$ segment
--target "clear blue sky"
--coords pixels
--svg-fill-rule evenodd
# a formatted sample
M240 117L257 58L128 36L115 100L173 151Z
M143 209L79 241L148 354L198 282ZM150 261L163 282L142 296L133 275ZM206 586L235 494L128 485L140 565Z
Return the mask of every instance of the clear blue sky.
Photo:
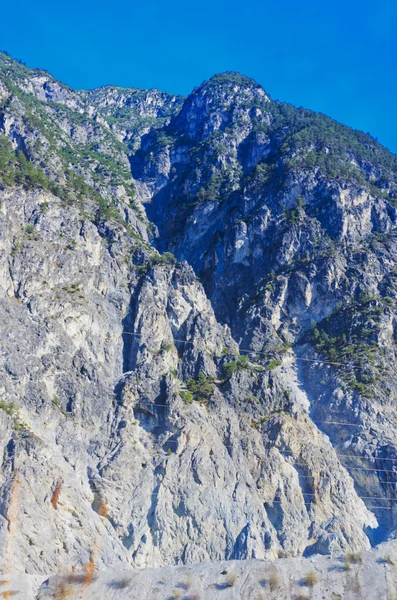
M182 0L66 0L21 0L17 2L7 1L1 7L0 47L33 67L42 67L75 88L90 88L108 83L141 88L156 88L185 95L213 74L227 70L235 70L254 78L275 98L323 112L344 123L371 133L397 154L397 129L395 111L397 92L397 1L393 0L204 0L193 2Z

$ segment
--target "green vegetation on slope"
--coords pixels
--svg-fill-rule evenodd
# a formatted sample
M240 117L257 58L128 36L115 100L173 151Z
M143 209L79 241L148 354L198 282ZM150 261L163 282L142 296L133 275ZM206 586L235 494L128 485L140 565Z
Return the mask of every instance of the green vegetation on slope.
M84 103L69 87L57 83L73 101L81 101L81 107L76 111L63 104L52 101L41 101L34 94L26 92L26 87L32 78L38 75L46 76L52 82L51 76L44 71L30 69L4 53L0 53L0 80L7 91L0 103L0 119L4 120L12 115L23 132L23 142L18 142L20 149L16 153L6 136L0 134L0 183L1 187L19 186L49 190L66 202L77 202L81 207L94 204L95 220L111 218L120 220L120 214L110 196L123 187L125 191L124 199L134 209L135 189L128 165L127 149L106 129L102 127L85 112ZM81 129L82 133L74 138L64 132L65 122L73 130Z
M352 301L346 305L339 304L333 313L319 324L313 324L309 337L310 341L319 353L323 354L329 362L333 363L342 376L343 380L349 389L354 390L365 396L372 396L372 387L381 377L384 370L383 365L382 352L379 346L378 334L381 328L381 319L384 312L393 301L389 298L372 297L365 295L356 301Z

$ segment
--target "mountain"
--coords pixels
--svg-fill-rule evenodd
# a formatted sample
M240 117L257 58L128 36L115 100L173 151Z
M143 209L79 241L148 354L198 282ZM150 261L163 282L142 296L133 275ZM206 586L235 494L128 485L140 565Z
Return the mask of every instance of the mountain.
M67 570L144 567L215 561L356 553L396 537L397 435L396 404L397 158L368 135L345 127L321 114L273 101L257 82L233 72L216 75L185 99L160 92L106 86L92 91L74 91L44 71L31 69L0 53L0 311L1 315L0 430L0 569L43 575Z

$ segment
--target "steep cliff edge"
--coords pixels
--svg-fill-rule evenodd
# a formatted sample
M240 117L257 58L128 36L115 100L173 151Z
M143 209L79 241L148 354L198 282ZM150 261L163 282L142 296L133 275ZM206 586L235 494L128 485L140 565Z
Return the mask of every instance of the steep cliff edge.
M302 134L292 157L282 133L295 127L299 111L275 104L254 81L231 74L216 77L185 100L157 92L103 88L89 92L74 92L42 71L31 70L0 54L0 300L2 328L0 386L1 467L0 478L0 567L3 572L47 573L70 569L166 565L204 561L357 552L394 533L396 430L393 408L395 401L395 158L368 138L358 136L356 152L366 147L365 158L348 155L355 177L343 162L344 176L324 176L324 165L304 166L301 145L311 144L309 133ZM344 143L330 127L323 151ZM304 110L303 121L318 118ZM286 174L282 164L295 159Z

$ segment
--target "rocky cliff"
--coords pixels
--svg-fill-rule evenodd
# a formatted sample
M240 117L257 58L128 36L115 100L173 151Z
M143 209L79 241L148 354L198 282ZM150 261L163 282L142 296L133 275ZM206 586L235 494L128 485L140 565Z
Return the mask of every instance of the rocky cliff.
M0 569L30 573L156 566L206 561L357 552L395 536L396 453L396 253L397 159L369 136L349 129L321 115L273 101L255 81L233 73L215 76L184 99L159 92L109 87L77 93L40 70L30 70L3 53L0 58L0 305L2 327L0 385L1 468L0 473Z

